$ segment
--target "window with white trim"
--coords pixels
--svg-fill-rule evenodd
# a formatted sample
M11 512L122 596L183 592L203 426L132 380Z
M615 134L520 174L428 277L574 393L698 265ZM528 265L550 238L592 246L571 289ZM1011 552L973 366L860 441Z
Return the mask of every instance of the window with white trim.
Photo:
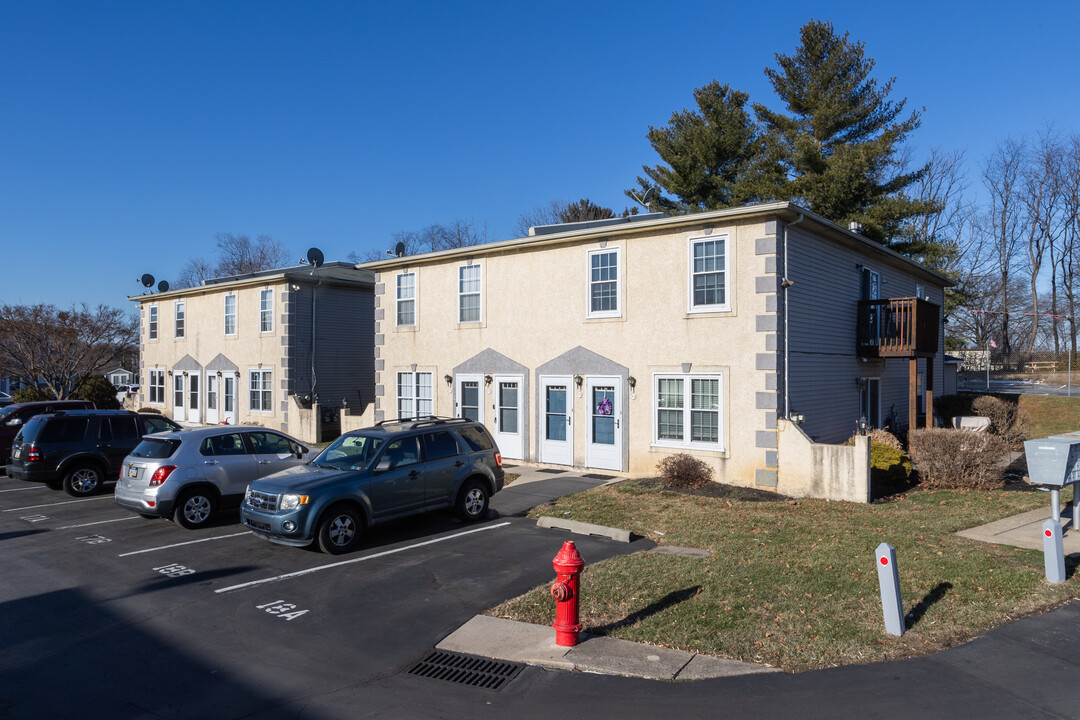
M727 286L728 272L728 234L721 234L689 239L689 312L730 311L729 290Z
M409 418L433 415L433 374L429 372L397 372L397 404L398 418Z
M416 326L416 272L404 272L396 275L396 326Z
M224 297L224 335L235 335L237 332L236 318L237 312L237 298L236 294L226 294Z
M659 374L654 377L655 408L654 421L654 443L658 445L693 448L722 449L722 374Z
M267 333L273 331L273 289L264 289L260 291L260 333Z
M615 247L589 251L589 306L588 317L616 317L620 315L620 249Z
M148 378L149 394L149 403L157 405L164 405L165 401L165 373L164 369L150 369Z
M185 338L185 300L177 300L174 304L174 338Z
M479 264L459 266L459 323L474 322L481 322L481 268Z
M272 412L272 370L252 369L249 372L249 409L253 412Z
M148 340L158 340L158 307L156 304L148 306Z

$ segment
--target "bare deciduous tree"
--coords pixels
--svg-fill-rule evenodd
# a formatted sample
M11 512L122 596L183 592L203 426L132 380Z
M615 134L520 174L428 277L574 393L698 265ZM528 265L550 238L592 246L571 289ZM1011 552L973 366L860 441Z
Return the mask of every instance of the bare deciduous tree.
M0 305L0 371L19 379L23 385L33 387L47 396L63 399L70 397L80 379L103 370L116 357L133 353L137 346L137 320L119 309L101 305L92 310L85 303L65 310L47 304L27 305Z
M288 250L281 241L267 235L260 235L253 240L246 234L218 233L215 237L217 248L216 260L195 257L190 260L184 265L176 279L174 287L179 288L194 287L211 278L238 275L289 266L293 264Z

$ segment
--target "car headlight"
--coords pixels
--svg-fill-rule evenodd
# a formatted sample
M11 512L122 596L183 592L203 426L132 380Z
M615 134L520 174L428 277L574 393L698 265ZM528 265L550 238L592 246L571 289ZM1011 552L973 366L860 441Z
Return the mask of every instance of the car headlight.
M291 510L308 503L309 499L308 495L286 494L281 497L280 510Z

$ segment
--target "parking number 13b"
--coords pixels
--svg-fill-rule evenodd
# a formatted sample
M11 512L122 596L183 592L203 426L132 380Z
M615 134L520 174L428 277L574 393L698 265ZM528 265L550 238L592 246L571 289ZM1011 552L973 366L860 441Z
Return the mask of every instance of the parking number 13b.
M257 609L264 609L267 613L290 621L309 612L307 609L301 610L295 610L296 605L291 603L286 603L280 600L256 606Z

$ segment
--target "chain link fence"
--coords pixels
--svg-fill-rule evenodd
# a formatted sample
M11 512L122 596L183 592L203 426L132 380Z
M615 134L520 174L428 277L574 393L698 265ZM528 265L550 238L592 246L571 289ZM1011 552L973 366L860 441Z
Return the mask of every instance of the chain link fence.
M957 373L957 387L959 391L975 392L1016 393L1080 397L1080 358L1068 351L1059 353L1048 351L1038 351L1030 353L1005 353L992 349L972 349L951 351L946 354L960 361Z

